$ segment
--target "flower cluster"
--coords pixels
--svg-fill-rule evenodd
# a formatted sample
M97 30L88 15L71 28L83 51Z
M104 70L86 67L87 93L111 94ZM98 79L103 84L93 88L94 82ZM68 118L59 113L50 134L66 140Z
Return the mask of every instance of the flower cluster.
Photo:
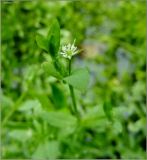
M73 43L74 44L70 44L62 46L60 54L64 57L70 59L72 58L72 56L79 53L77 47L75 45L75 39Z

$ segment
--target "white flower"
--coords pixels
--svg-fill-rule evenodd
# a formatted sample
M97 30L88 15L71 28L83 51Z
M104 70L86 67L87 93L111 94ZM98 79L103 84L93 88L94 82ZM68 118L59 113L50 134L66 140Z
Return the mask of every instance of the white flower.
M64 57L70 59L72 58L72 56L79 53L77 47L74 45L75 41L75 39L73 43L74 44L70 44L70 43L67 45L62 46L60 54Z

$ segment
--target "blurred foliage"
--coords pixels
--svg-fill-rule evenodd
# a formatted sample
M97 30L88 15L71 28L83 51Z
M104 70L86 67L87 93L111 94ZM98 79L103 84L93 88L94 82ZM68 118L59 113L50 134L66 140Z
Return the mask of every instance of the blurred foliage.
M58 158L91 158L96 159L100 158L145 159L145 137L146 133L145 126L146 120L145 97L145 71L146 67L145 40L146 25L145 20L146 5L144 0L135 0L125 1L121 0L99 1L61 1L45 1L37 0L26 2L2 2L1 6L2 24L2 53L1 57L2 65L1 83L2 87L1 99L2 109L2 158L6 159L23 158L45 158L49 159ZM86 92L82 93L77 90L76 94L79 110L82 115L80 123L77 120L70 112L70 97L68 88L63 84L59 84L57 80L40 68L41 64L45 59L45 53L38 48L35 41L36 34L39 33L46 35L51 24L52 19L56 17L58 19L61 29L61 44L65 44L71 42L76 38L76 45L84 51L74 61L73 68L87 66L91 75L91 81Z

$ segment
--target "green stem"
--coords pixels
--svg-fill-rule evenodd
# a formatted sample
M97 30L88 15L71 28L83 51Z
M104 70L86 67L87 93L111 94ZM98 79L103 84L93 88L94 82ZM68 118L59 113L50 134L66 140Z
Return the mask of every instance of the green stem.
M69 87L72 100L74 111L74 113L78 116L79 116L78 113L76 102L75 97L74 90L72 86L70 84Z
M69 63L69 76L71 73L71 62L72 62L70 58Z
M69 88L70 92L73 105L74 113L79 119L79 114L77 108L76 100L73 87L70 85L69 84ZM71 73L71 58L69 61L69 76Z
M12 109L6 116L2 122L2 126L4 126L13 114L18 108L19 108L20 104L25 96L26 94L26 92L24 92L16 102L12 108Z

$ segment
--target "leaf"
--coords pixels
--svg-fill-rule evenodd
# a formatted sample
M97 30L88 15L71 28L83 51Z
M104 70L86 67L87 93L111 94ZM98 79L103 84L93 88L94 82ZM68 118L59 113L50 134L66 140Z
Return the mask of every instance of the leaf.
M62 108L66 106L66 101L64 93L57 85L53 84L51 85L52 89L52 99L54 103L55 107L59 109L60 108Z
M1 106L5 109L7 106L8 108L13 106L13 102L11 98L6 96L2 94L1 95Z
M89 78L89 73L87 69L85 68L81 69L79 69L71 73L71 75L65 78L64 77L64 81L76 88L82 91L85 91L88 85L89 80L90 76Z
M67 127L60 129L59 136L60 139L64 138L63 139L71 134L75 132L75 128L73 127Z
M19 111L26 112L24 111L29 111L36 108L41 108L41 106L40 102L36 99L37 100L28 100L23 103L19 108Z
M46 121L51 125L55 127L59 128L72 127L70 128L76 127L77 121L77 119L73 116L68 113L62 112L58 112L60 111L56 112L51 111L53 112L44 112L41 116L43 119L44 120Z
M52 23L52 25L51 26L47 37L48 41L48 49L52 57L56 57L58 53L60 45L60 27L58 21L55 19Z
M140 131L140 130L144 131L143 130L145 131L145 128L142 126L145 126L146 120L145 122L145 118L142 118L138 120L137 121L132 123L133 122L129 122L128 126L129 132L130 130L133 134L133 132L136 133Z
M32 134L33 134L31 129L23 130L25 129L15 129L17 130L13 130L8 133L8 134L11 138L12 139L16 140L17 141L24 142L31 138L32 138Z
M42 106L39 100L35 99L36 100L28 100L21 104L20 108L19 106L19 111L26 113L27 113L27 116L32 116L32 111L33 113L33 115L37 116L41 113L39 112L42 112Z
M36 36L36 41L38 46L42 49L48 52L48 41L47 40L43 35L39 34L37 35Z
M122 132L123 131L123 127L121 123L117 120L113 123L113 133L116 135Z
M63 74L63 78L64 77L68 75L68 73L67 69L65 65L61 60L61 59L58 58L60 57L56 57L54 63L55 68L59 71L62 76Z
M98 128L99 130L100 131L104 129L104 131L108 123L108 120L105 115L102 105L97 105L99 106L95 106L93 107L87 108L87 112L83 115L81 122L81 125L85 127L92 128Z
M32 158L35 159L55 159L59 156L60 152L59 147L59 142L57 141L49 141L44 143L43 143L39 145L34 153L33 152Z
M112 115L112 107L111 103L107 100L105 100L103 106L104 111L108 119L112 121L113 120L112 117L113 113Z
M58 78L56 79L61 79L62 77L55 67L54 68L54 64L51 62L44 62L43 64L42 62L41 68L42 66L43 70L51 76Z
M43 109L48 110L53 107L53 105L51 101L48 97L49 96L43 93L34 93L36 98L39 100L43 108Z

